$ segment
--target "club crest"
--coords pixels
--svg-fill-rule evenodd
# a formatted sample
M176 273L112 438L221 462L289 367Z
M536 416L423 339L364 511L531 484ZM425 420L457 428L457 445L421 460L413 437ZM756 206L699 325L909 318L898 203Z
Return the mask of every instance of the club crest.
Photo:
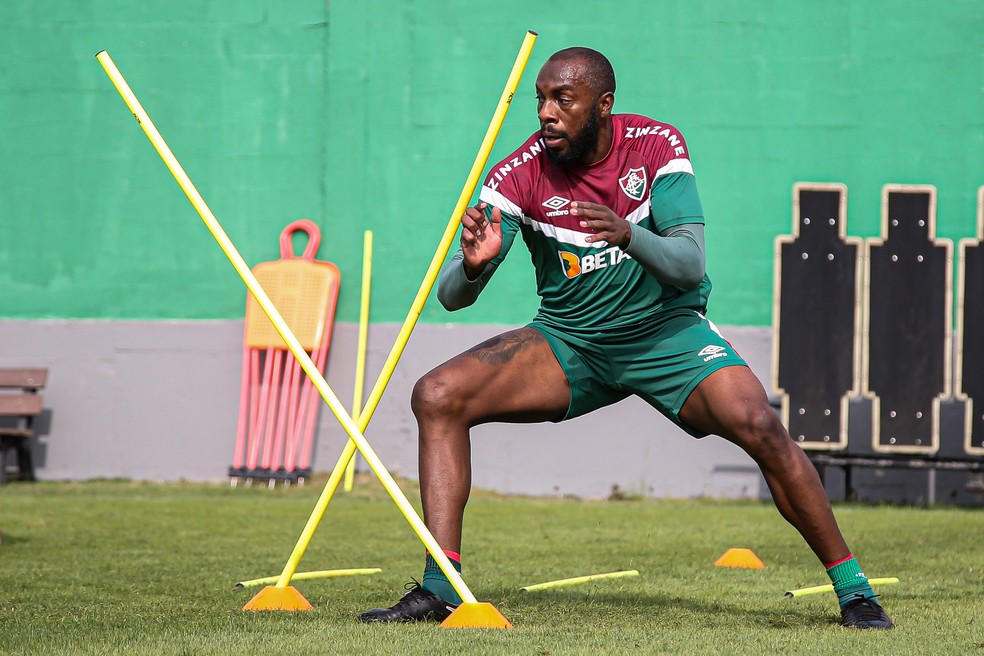
M642 167L630 169L623 177L619 178L619 184L624 193L632 199L638 201L643 199L647 186L647 178L645 169Z

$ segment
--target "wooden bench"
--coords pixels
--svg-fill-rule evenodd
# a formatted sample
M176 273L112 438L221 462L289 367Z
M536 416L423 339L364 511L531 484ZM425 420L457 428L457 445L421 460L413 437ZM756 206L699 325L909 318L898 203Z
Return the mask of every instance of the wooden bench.
M0 368L0 486L6 482L8 471L7 455L11 451L16 454L17 466L15 472L21 480L35 480L32 453L32 441L36 434L34 423L36 418L42 411L42 398L38 391L45 387L49 370L42 368Z

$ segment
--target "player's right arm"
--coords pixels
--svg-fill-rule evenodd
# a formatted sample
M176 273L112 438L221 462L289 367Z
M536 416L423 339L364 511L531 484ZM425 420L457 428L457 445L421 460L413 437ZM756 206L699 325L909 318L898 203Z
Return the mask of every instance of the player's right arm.
M438 283L437 297L446 310L453 311L472 305L478 297L511 247L518 226L514 226L512 221L503 222L501 211L485 202L481 202L475 206L468 208L462 218L462 230L459 249L442 271Z
M463 267L467 278L472 280L477 279L487 266L502 251L501 211L494 206L488 214L484 211L489 207L488 203L480 202L476 206L467 208L461 221L462 225L460 244L463 256Z

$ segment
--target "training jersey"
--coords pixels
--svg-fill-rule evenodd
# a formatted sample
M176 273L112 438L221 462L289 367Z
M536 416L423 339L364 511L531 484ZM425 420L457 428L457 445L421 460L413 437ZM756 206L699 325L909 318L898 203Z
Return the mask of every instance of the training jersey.
M583 201L604 205L635 226L657 233L682 224L705 223L686 143L676 127L640 115L620 114L612 115L613 143L607 157L589 166L557 167L548 157L539 132L489 171L479 198L502 213L503 249L489 266L498 267L519 231L530 252L541 304L535 320L566 330L587 333L623 329L649 322L658 315L671 309L688 308L703 312L712 285L706 274L697 289L688 291L660 281L618 247L602 242L585 242L591 233L578 225L580 218L570 215L570 202Z

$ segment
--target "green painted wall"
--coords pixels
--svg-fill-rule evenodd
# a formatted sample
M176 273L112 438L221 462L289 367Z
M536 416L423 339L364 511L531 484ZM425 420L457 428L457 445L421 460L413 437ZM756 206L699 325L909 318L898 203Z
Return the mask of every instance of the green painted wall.
M720 324L767 325L771 320L772 242L791 227L791 187L795 181L840 181L849 186L849 233L867 238L879 231L881 185L888 182L938 185L940 236L956 239L975 235L975 190L984 183L984 8L979 0L936 2L891 0L639 2L635 3L421 0L412 3L363 0L220 0L124 2L117 0L8 0L0 5L0 118L5 128L0 144L0 317L127 319L242 317L245 289L93 58L101 48L109 51L217 217L250 264L278 258L278 234L287 223L302 216L318 222L325 234L320 256L341 266L343 281L338 320L358 320L363 230L375 231L372 321L402 321L450 216L526 29L542 34L492 158L503 156L536 128L532 84L537 70L549 53L570 45L588 45L609 54L619 78L616 110L646 113L680 127L690 144L707 217L709 270L715 285L710 310ZM477 307L452 315L430 301L421 320L429 322L523 322L537 307L527 256L515 251Z

